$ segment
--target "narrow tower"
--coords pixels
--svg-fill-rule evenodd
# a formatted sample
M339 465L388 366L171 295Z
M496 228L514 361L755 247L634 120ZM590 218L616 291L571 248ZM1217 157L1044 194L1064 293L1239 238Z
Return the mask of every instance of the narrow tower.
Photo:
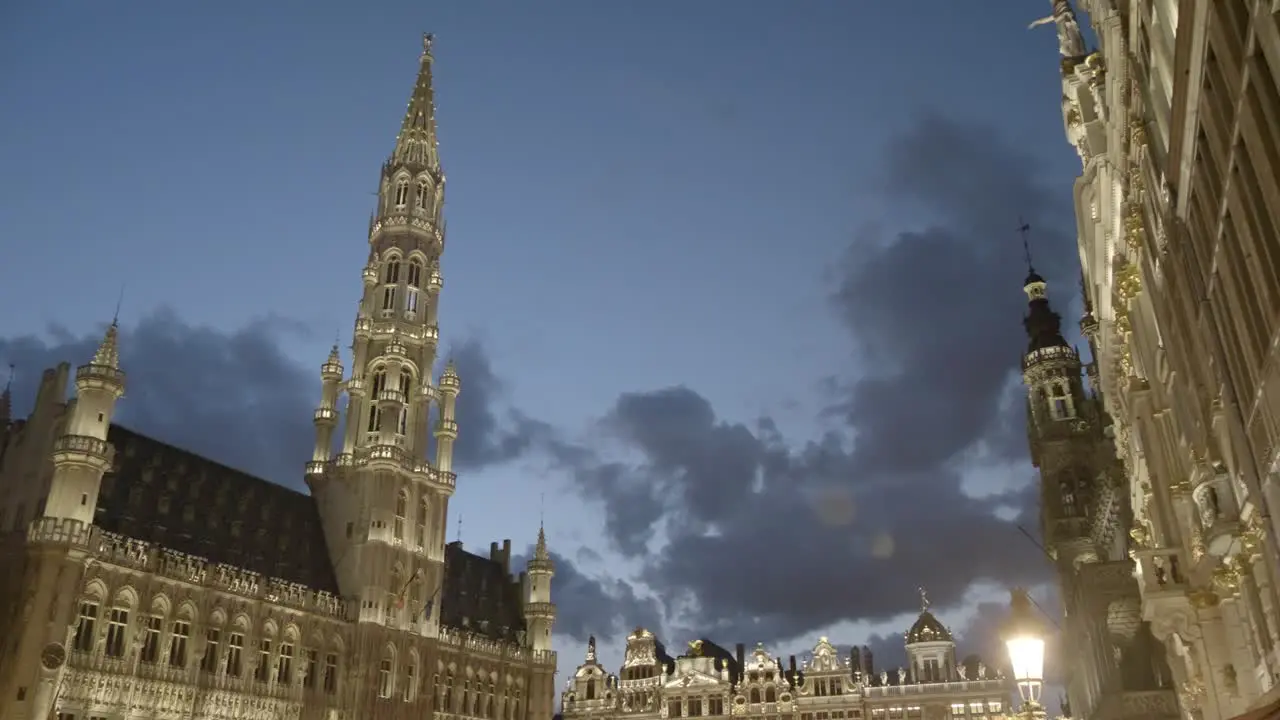
M369 255L361 274L363 291L355 321L350 376L342 383L343 370L336 347L322 367L321 403L315 412L317 435L313 460L307 466L307 479L318 504L341 593L360 607L360 620L435 633L439 604L430 602L442 581L447 505L455 487L451 453L457 430L453 406L461 384L452 364L444 370L438 391L431 381L438 343L437 309L442 280L439 270L445 239L442 214L445 178L438 159L432 77L432 36L425 35L418 76L393 151L381 169L377 202L369 227ZM347 396L340 454L330 459L340 394ZM429 459L431 405L439 402L436 455Z
M554 566L547 547L544 528L540 526L534 554L527 564L526 585L524 610L529 646L536 650L551 651L551 635L557 613L555 605L551 602L551 583L555 573Z
M1042 485L1042 532L1046 547L1059 561L1069 567L1079 559L1096 559L1090 536L1090 515L1095 474L1090 447L1094 441L1092 404L1084 393L1081 362L1078 353L1062 337L1060 316L1052 310L1047 294L1047 282L1031 267L1023 288L1030 304L1024 322L1029 341L1022 363L1024 382L1028 390L1028 435L1033 464L1040 470Z
M111 466L113 450L106 440L116 402L124 395L125 377L119 366L118 343L118 323L113 320L91 361L76 370L76 398L70 406L63 434L55 440L52 453L53 471L49 492L44 511L46 517L69 519L87 525L92 523L102 477Z

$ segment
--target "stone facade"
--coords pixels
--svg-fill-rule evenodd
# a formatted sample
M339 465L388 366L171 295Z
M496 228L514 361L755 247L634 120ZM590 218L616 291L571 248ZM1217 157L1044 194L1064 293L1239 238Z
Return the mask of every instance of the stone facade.
M556 611L550 593L554 568L541 530L525 572L512 576L510 541L481 557L445 540L448 501L457 487L452 460L460 379L451 362L434 383L445 180L437 157L430 36L393 155L383 165L352 349L353 369L346 375L336 346L321 369L321 405L315 412L316 450L304 468L310 496L236 471L114 424L111 417L127 386L114 322L93 359L72 373L66 364L45 372L34 410L24 420L11 420L8 391L0 399L0 716L8 720L126 720L134 718L222 720L352 720L441 716L490 720L551 720L556 657L549 644ZM342 394L347 397L344 428L336 439ZM72 378L76 397L65 400Z
M1280 94L1280 7L1272 0L1150 0L1122 3L1105 0L1079 0L1100 42L1097 51L1087 51L1075 13L1066 0L1055 0L1051 19L1059 34L1064 128L1083 165L1074 191L1087 314L1082 326L1096 357L1093 378L1114 425L1112 434L1121 465L1116 488L1129 499L1127 551L1136 562L1141 611L1167 655L1185 715L1199 720L1223 720L1269 702L1280 692L1280 625L1275 507L1280 489L1276 466L1280 435Z
M1063 338L1059 315L1051 308L1046 281L1032 269L1024 284L1029 308L1024 322L1029 342L1021 364L1028 393L1027 417L1031 459L1040 472L1042 536L1056 567L1064 610L1061 654L1068 698L1064 713L1088 719L1177 717L1177 706L1172 677L1162 650L1142 614L1134 564L1127 554L1130 540L1124 532L1130 513L1129 498L1123 487L1124 476L1111 437L1113 429L1096 387L1087 392L1079 353ZM1176 564L1165 569L1177 573Z
M589 643L584 661L567 682L562 697L563 720L648 720L726 716L749 716L774 720L996 720L1008 711L1010 685L999 672L989 670L975 655L957 663L953 636L926 608L906 636L908 666L876 671L870 649L853 647L846 658L825 637L819 639L810 657L798 664L794 655L785 663L758 645L749 655L740 643L733 654L706 639L690 642L686 654L673 658L654 634L640 627L628 636L622 669L613 675L598 662L594 637Z

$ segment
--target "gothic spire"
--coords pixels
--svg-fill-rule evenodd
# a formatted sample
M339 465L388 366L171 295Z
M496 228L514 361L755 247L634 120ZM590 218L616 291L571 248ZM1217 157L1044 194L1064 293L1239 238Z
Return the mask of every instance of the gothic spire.
M3 392L0 392L0 429L8 422L11 417L12 407L12 400L11 389L13 378L15 371L15 365L11 363L9 366L9 372Z
M410 98L393 155L393 161L423 166L438 172L440 167L438 155L432 69L433 60L432 47L434 36L425 33L418 77Z
M544 527L540 524L538 536L535 548L534 559L542 561L549 559L549 553L546 540Z
M93 356L92 365L119 369L118 336L118 321L114 319L108 328L100 345Z
M1049 347L1061 347L1070 348L1061 332L1061 318L1050 306L1047 294L1047 282L1033 267L1029 245L1029 234L1031 226L1024 221L1018 229L1021 234L1028 274L1024 282L1024 291L1027 295L1029 303L1029 310L1023 322L1029 339L1027 355Z

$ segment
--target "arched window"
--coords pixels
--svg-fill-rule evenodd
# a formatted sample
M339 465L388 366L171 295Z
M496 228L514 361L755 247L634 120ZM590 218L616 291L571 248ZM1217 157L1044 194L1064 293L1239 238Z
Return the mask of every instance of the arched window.
M410 390L411 379L409 374L403 370L399 374L399 389L401 393L408 397Z
M396 284L399 282L400 260L398 257L392 257L386 264L384 280L385 284Z
M429 185L426 179L424 178L419 180L417 184L416 202L418 209L426 209L428 206L428 197Z
M370 407L368 424L367 428L368 432L376 432L379 428L381 415L379 407L375 404Z
M371 390L375 400L380 392L386 388L387 375L385 369L379 369L374 373Z
M1074 416L1069 389L1065 382L1055 382L1050 389L1050 412L1052 417L1056 420L1061 420L1070 418Z
M750 691L750 702L754 704L761 702L761 697L760 692L758 688L752 688Z
M426 546L426 529L428 521L429 506L427 501L424 497L419 503L416 527L416 545L421 548Z
M399 411L399 414L397 426L397 433L402 436L407 434L408 407L402 405Z
M404 701L411 702L415 699L417 678L416 673L416 664L411 659L406 668L404 695Z
M418 309L422 275L423 271L423 266L417 258L414 258L409 261L407 274L407 289L405 303L405 310L410 313L416 313Z
M389 311L394 310L396 303L396 297L397 285L384 285L382 308L385 311Z
M770 703L776 702L776 692L774 687L770 686L771 687L766 688L765 695L765 702Z
M392 691L392 670L393 668L392 659L388 657L384 657L380 664L378 674L378 694L380 698L390 698Z
M404 535L407 513L407 509L408 497L405 491L401 490L397 496L393 529L394 536L398 539L402 539Z
M592 678L587 681L586 692L586 699L591 700L595 699L596 691L596 682L594 678Z
M409 190L409 181L406 179L402 179L397 182L395 190L394 201L395 207L399 208L403 208L407 205Z

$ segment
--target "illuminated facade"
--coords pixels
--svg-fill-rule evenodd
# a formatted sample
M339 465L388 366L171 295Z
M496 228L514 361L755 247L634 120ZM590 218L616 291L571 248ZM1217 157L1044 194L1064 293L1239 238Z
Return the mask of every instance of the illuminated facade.
M686 654L673 658L653 633L638 627L628 638L622 669L615 675L598 663L594 638L588 644L585 660L566 683L562 698L563 720L650 720L726 716L749 716L775 720L996 720L1008 711L1009 685L1002 675L989 669L974 655L958 663L952 634L926 608L906 636L907 666L876 671L870 649L853 647L845 657L825 637L818 640L809 657L799 664L793 655L785 662L758 645L749 655L740 643L733 654L706 639L690 643Z
M448 501L457 487L452 461L460 378L451 362L434 382L445 182L437 152L430 37L394 151L382 167L348 375L335 347L321 370L321 403L314 413L317 445L305 469L310 496L258 479L115 425L111 417L127 386L114 322L94 357L72 374L66 364L45 372L34 411L25 420L11 421L7 392L0 410L0 716L8 720L122 720L129 718L252 720L357 720L439 716L491 720L551 720L556 660L549 643L556 612L550 593L554 567L541 531L525 571L512 576L510 541L481 557L445 540ZM339 398L346 394L345 424L339 428ZM77 393L65 401L71 378Z
M1096 355L1094 381L1110 418L1121 467L1118 486L1130 503L1127 551L1136 562L1142 614L1165 649L1185 715L1202 720L1222 720L1270 702L1280 694L1280 626L1276 547L1277 455L1280 448L1280 76L1280 7L1272 0L1079 0L1100 42L1095 52L1086 49L1074 11L1066 0L1054 0L1052 18L1060 40L1063 126L1083 165L1075 190L1079 248L1089 311L1081 325Z

